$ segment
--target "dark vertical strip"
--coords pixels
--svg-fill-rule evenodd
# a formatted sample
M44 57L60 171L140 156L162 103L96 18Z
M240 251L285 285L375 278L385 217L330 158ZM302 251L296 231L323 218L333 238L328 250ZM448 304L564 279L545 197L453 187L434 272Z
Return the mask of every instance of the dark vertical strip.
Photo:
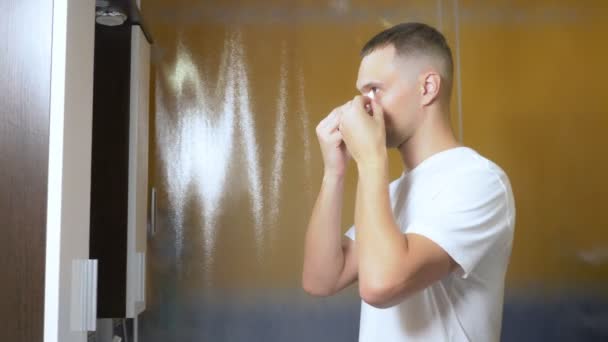
M130 56L131 30L129 26L109 27L96 25L95 38L93 120L91 205L90 257L98 260L98 317L103 318L124 317L126 297L128 194L130 82Z
M52 1L42 0L0 0L0 13L4 13L0 25L0 229L0 323L0 341L24 342L43 341L46 222L49 132L52 23L53 12Z

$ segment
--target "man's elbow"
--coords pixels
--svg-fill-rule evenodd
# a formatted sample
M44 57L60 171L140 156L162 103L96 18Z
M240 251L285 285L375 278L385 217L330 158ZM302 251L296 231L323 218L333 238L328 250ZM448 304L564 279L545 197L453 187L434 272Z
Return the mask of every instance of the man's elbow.
M401 286L389 281L381 282L383 281L373 282L365 282L359 281L359 290L361 299L371 306L382 309L391 307L398 304L409 296L410 293Z
M316 282L310 280L304 277L302 279L302 287L304 291L310 295L317 297L327 297L335 294L335 290L333 288L326 286L322 286Z
M361 299L368 304L374 307L379 308L386 308L390 307L390 295L388 290L382 287L378 287L360 286L359 290Z
M324 288L309 286L303 285L303 290L307 293L312 296L319 297L326 297L330 296L334 294L334 292L328 289Z

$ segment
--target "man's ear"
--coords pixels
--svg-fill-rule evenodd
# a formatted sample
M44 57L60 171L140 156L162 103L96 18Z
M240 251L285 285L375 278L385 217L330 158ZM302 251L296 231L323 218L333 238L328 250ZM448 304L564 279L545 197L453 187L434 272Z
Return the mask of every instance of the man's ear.
M431 71L424 74L422 78L420 89L421 93L421 104L424 106L430 105L432 103L439 97L439 93L441 85L441 78L439 74L433 71Z

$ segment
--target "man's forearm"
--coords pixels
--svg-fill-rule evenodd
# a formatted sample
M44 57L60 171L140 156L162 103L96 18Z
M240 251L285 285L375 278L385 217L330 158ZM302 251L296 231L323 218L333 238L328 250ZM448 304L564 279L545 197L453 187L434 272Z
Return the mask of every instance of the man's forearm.
M398 262L407 250L407 241L399 230L394 218L391 207L389 193L388 162L384 161L375 165L359 165L359 177L355 213L355 222L357 238L356 240L359 258L359 276L360 286L374 288L382 287L393 276L395 271L400 266L391 264Z
M324 175L320 191L311 216L307 231L304 252L304 264L302 277L303 287L310 293L321 295L328 295L334 290L344 265L344 257L342 249L341 216L343 201L343 194L344 180L342 176Z

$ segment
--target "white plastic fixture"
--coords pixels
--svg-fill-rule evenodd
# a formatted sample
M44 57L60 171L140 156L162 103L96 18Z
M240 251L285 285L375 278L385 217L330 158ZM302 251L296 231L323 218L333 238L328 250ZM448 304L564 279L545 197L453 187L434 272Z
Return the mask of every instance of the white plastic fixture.
M127 19L127 15L117 10L113 9L101 9L96 12L96 23L107 26L118 26L123 24Z

